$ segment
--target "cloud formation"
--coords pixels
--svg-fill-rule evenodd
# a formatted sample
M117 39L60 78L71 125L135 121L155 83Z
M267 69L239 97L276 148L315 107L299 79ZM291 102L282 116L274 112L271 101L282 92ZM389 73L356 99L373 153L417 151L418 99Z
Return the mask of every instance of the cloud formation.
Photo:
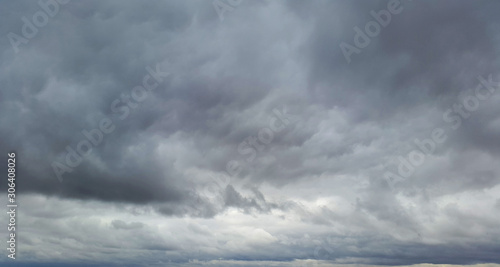
M500 150L500 126L499 5L496 1L397 1L401 8L360 53L352 53L349 64L339 44L355 44L357 30L376 20L372 14L388 9L388 1L244 1L225 13L222 22L211 1L89 1L56 2L59 9L29 41L13 46L8 33L22 36L26 21L43 8L35 1L3 1L0 13L0 85L0 152L17 152L20 238L19 262L29 264L98 264L124 266L321 266L349 264L374 265L457 264L499 264ZM418 148L414 140L432 137L433 129L441 128L447 136L409 177L390 187L383 175L388 171L397 173L401 158ZM491 75L495 88L458 127L442 118L449 109L461 116L454 106L475 93L479 78ZM103 140L94 144L88 134L100 128ZM77 150L83 139L93 146L87 154ZM67 159L73 151L82 161L71 167ZM67 169L59 181L53 165ZM1 164L0 173L7 173L6 166Z

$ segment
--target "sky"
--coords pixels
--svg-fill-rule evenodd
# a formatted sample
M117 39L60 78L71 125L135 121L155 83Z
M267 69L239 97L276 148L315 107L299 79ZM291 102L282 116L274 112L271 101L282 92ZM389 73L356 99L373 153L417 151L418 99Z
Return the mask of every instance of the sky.
M469 265L480 267L500 267L500 33L500 1L443 1L252 0L119 0L64 0L16 1L0 0L0 150L3 163L10 152L16 153L17 245L16 260L9 258L6 248L0 256L0 266L272 266L343 267L394 266L445 267ZM2 213L0 236L7 241L8 213ZM2 182L0 188L7 196L8 182ZM7 175L7 164L1 163L0 173Z

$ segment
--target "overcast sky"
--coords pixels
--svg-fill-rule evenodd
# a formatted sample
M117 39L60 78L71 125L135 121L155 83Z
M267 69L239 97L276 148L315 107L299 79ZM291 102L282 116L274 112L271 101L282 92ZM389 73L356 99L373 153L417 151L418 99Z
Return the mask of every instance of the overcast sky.
M18 266L349 266L433 264L496 266L500 263L500 164L500 1L429 1L393 0L373 1L324 0L305 1L203 0L125 1L1 1L0 6L0 151L17 153L18 231ZM0 266L15 266L2 249ZM2 240L7 238L7 226L0 225ZM0 172L5 177L7 166L1 163ZM6 193L8 184L2 181L0 189Z

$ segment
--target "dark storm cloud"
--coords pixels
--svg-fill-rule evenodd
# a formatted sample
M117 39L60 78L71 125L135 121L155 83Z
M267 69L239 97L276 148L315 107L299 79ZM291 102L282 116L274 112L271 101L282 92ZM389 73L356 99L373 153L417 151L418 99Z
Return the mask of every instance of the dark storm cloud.
M139 7L135 2L128 2L115 9L110 3L78 2L62 7L59 15L40 34L15 57L6 49L5 57L12 57L3 78L9 89L3 100L5 111L12 115L4 117L4 124L12 124L14 128L3 128L5 135L9 131L17 131L8 143L30 162L31 166L20 165L20 170L27 178L19 182L26 190L77 198L97 198L103 200L137 202L162 201L179 201L189 199L188 190L180 190L184 181L182 170L175 170L171 162L155 159L155 142L145 141L146 136L160 136L167 138L175 133L182 133L182 140L195 140L196 149L203 153L218 146L230 146L235 154L238 143L259 129L257 124L240 127L239 123L254 114L237 114L261 100L272 86L273 65L263 68L259 66L275 57L260 53L266 49L268 32L251 31L240 41L241 34L230 29L225 39L231 43L224 46L211 39L222 33L215 31L211 34L209 26L196 24L196 15L211 7L206 5L191 6L183 2L169 2L153 2ZM65 164L68 145L74 150L80 141L85 140L82 131L96 129L102 118L112 118L116 131L104 137L103 143L93 148L92 154L70 172L64 174L64 183L58 184L50 167L53 162ZM160 66L172 73L172 77L160 84L160 89L135 109L130 109L130 116L121 122L111 107L114 100L129 95L133 87L141 84L147 67L167 61ZM224 169L227 157L211 158L205 167ZM220 60L224 65L213 67ZM140 178L141 183L137 184L132 180ZM255 45L247 46L248 39ZM226 57L227 52L237 57ZM261 107L268 110L276 106ZM195 48L201 43L204 49ZM18 17L11 14L13 22ZM241 25L249 30L251 25ZM193 161L189 164L201 164Z
M316 16L311 12L309 18L317 25L310 37L310 84L311 95L320 103L327 106L338 105L346 108L355 107L353 113L358 118L372 118L378 120L390 118L392 114L426 103L432 103L439 99L442 104L449 104L460 92L473 86L478 75L498 74L496 43L490 23L498 19L487 10L497 8L496 3L490 2L478 6L466 1L423 2L401 1L403 9L399 15L393 15L388 26L382 28L380 34L372 38L370 45L359 54L352 55L352 64L346 64L339 45L342 41L353 44L354 26L363 28L367 22L375 19L369 14L372 10L378 12L386 7L388 1L374 1L369 4L351 4L349 16ZM344 2L330 2L330 4L316 5L320 13L333 13ZM341 24L346 27L331 26Z
M18 153L18 190L28 194L24 216L31 227L24 241L30 258L57 261L86 259L99 254L96 261L142 265L169 264L199 264L192 260L292 261L296 259L326 260L336 264L351 263L394 265L425 263L449 263L464 264L498 262L498 214L499 200L495 195L499 182L499 95L491 94L456 131L443 118L443 113L458 103L478 85L478 75L500 81L498 16L499 4L493 1L401 1L402 13L393 15L390 21L349 64L338 45L344 42L353 44L356 26L362 28L374 17L369 13L387 8L388 1L246 1L226 12L221 23L211 1L70 1L16 53L6 36L11 32L22 35L23 16L30 17L41 9L35 1L4 1L0 10L0 85L0 150ZM446 129L447 139L412 176L391 189L383 179L384 170L397 168L397 157L415 149L414 138L428 138L435 127ZM103 118L111 120L114 129L58 182L52 163L66 164L67 147L74 149L86 138L82 131L98 129ZM294 120L274 134L269 143L248 144L276 120L276 110ZM158 85L144 101L128 102L135 87L143 84L148 74ZM242 172L226 178L227 164L233 160L242 165ZM224 182L206 195L215 177L225 177ZM75 252L85 248L91 252L81 257ZM54 205L58 212L34 204ZM51 245L37 253L42 242ZM53 252L62 247L65 257ZM152 71L166 74L156 79ZM116 251L124 243L125 251Z
M107 3L89 2L76 2L61 9L60 20L55 19L38 40L32 40L36 45L23 47L23 52L11 59L3 78L9 89L2 100L11 115L4 118L6 124L15 123L16 127L2 130L18 132L8 143L22 155L26 154L25 161L34 162L32 166L21 166L20 170L27 178L19 183L26 189L71 197L140 202L155 200L164 201L179 199L175 192L173 180L180 180L183 175L174 171L160 172L158 167L169 163L154 161L155 144L146 144L140 133L148 135L161 134L166 136L179 131L185 131L191 135L198 131L209 133L215 129L204 123L212 117L219 117L221 112L210 115L203 111L238 100L238 95L231 96L230 87L226 86L228 94L214 90L221 86L199 77L197 62L186 62L185 71L181 65L175 70L182 83L175 86L166 83L159 85L163 90L136 109L132 115L122 122L117 120L110 108L112 101L124 94L129 94L133 87L140 84L146 72L146 68L164 60L165 53L150 53L146 46L168 45L174 38L178 31L183 30L192 22L197 10L206 6L190 9L181 1L167 3L153 2L143 5L131 1L116 9ZM116 131L105 137L104 144L93 148L93 154L66 176L63 184L57 184L49 167L51 161L55 160L63 163L67 144L73 147L84 138L80 131L94 129L101 118L111 116L116 122ZM6 44L4 57L13 57ZM69 28L62 18L79 26ZM132 180L141 177L141 185L137 184ZM18 18L14 14L10 14L12 22ZM126 152L133 147L138 147L132 152ZM183 48L173 45L172 50ZM102 163L105 168L95 168ZM254 90L251 97L258 96ZM60 39L59 34L63 34L65 39ZM221 134L216 128L214 134ZM263 88L255 84L253 88ZM175 118L171 115L175 109Z

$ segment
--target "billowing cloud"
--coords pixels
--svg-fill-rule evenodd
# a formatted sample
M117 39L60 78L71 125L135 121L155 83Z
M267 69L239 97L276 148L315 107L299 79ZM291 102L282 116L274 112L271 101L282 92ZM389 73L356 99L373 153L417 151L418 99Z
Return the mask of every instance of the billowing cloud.
M450 264L500 264L499 252L500 134L499 4L495 2L394 0L362 2L330 1L111 1L3 1L0 13L0 85L0 152L16 152L19 202L19 262L27 264L96 264L126 266L300 266ZM0 173L7 173L6 164L1 164Z

